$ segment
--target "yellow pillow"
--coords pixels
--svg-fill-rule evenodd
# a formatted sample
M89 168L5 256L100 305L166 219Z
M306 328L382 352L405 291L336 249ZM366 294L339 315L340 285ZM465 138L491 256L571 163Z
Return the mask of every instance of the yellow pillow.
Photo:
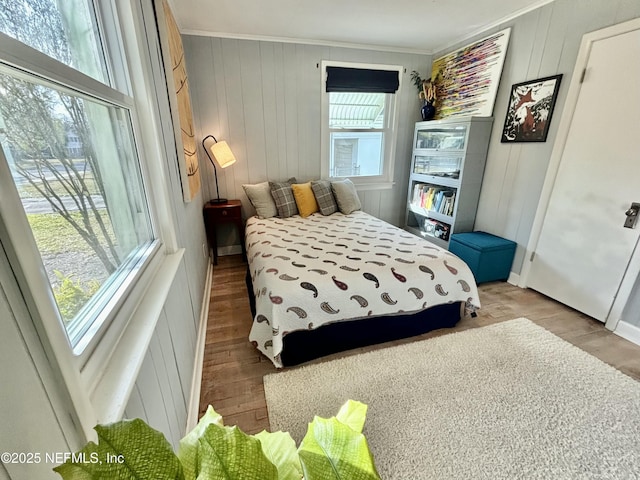
M291 186L298 210L301 217L306 217L314 213L319 211L319 209L315 196L311 187L311 181L303 184L292 184Z

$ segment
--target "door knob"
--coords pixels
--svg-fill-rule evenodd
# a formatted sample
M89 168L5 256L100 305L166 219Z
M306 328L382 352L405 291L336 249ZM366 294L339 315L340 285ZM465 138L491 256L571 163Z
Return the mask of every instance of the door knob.
M624 225L625 228L634 228L637 222L638 216L640 209L640 203L633 202L627 211L625 212L626 218Z

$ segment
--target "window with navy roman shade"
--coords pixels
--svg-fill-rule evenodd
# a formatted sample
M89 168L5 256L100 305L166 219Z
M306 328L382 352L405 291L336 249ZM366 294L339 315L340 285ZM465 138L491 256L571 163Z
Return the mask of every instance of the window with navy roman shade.
M399 112L397 105L398 95L402 95L402 72L406 70L400 65L392 65L346 62L323 60L321 71L322 78L321 105L322 120L321 137L321 178L339 179L348 178L360 188L370 190L392 188Z
M399 76L398 71L351 68L329 66L325 68L327 73L326 86L326 92L349 92L372 93L395 93L399 87Z

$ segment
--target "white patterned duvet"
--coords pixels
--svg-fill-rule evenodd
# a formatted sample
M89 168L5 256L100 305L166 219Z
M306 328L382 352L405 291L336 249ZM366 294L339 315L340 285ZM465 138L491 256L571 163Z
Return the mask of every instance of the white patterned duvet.
M473 308L480 308L480 303L473 274L464 262L446 250L363 212L359 211L348 215L336 213L327 217L317 213L305 218L300 217L260 219L252 216L246 224L246 247L256 303L256 313L249 339L278 367L283 367L280 358L285 334L297 330L314 329L328 323L366 318L372 316L390 316L416 312L441 304L463 301Z

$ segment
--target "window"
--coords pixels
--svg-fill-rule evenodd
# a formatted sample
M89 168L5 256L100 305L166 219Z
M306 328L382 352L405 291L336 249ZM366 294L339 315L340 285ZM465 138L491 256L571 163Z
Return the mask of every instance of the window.
M396 98L400 85L402 67L323 62L322 109L323 114L322 133L322 177L341 178L348 177L361 188L390 188L392 184L397 121L396 108Z
M62 2L54 0L0 0L0 31L5 34L56 60L101 82L107 83L106 63L101 40L97 28L96 16L91 2L87 0L66 0Z
M101 32L113 30L115 24L99 24L98 19L114 18L115 1L94 3L104 9L97 13L91 0L0 0L0 126L1 162L6 162L27 218L38 252L23 251L22 255L39 255L55 302L52 306L75 354L80 355L112 321L147 266L159 251L160 242L148 201L148 192L135 133L135 101L129 94L128 72L122 68L124 51L117 34L112 42Z
M138 161L134 148L129 112L123 108L103 105L44 86L0 73L0 114L5 125L2 145L53 291L56 303L71 344L75 349L100 315L102 304L113 296L114 291L155 241ZM69 147L69 129L81 132L80 147Z

